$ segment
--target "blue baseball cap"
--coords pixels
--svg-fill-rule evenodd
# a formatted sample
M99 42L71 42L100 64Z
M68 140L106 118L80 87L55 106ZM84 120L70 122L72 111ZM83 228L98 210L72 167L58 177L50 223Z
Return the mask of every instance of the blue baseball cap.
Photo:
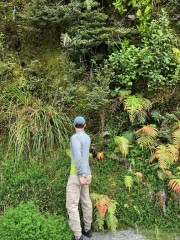
M74 120L74 125L77 124L83 124L83 126L86 122L85 118L81 116L77 116Z

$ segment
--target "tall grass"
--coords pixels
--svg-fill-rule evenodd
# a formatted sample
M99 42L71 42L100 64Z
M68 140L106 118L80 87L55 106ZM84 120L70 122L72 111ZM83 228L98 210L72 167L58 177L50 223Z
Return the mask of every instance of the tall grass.
M70 128L70 121L68 117L60 109L55 109L52 105L44 103L41 100L34 97L29 93L25 93L17 88L10 89L6 92L2 96L0 100L2 106L0 110L1 122L4 122L5 126L9 132L9 147L15 147L15 151L19 160L23 155L42 154L49 149L49 150L57 146L64 147L68 139L68 131Z

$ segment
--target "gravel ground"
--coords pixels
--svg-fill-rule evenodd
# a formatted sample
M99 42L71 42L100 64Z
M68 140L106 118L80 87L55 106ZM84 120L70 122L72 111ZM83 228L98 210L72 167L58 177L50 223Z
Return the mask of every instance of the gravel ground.
M109 232L104 233L98 232L93 232L93 236L90 238L84 237L84 240L146 240L148 239L144 237L146 236L142 236L141 234L137 234L135 231L130 229L131 230L126 230L118 231L115 233L114 234Z

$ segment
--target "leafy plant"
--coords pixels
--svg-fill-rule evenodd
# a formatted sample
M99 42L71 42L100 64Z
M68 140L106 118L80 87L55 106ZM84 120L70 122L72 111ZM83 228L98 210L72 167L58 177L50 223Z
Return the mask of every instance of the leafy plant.
M165 144L160 144L156 149L155 154L151 157L150 162L153 162L156 158L158 159L158 163L159 167L163 170L168 169L172 163L177 162L178 158L178 150L174 147L175 146L170 144L164 145Z
M115 215L116 213L116 208L117 202L111 199L106 195L100 195L92 192L91 197L93 203L94 211L95 223L99 229L103 231L104 229L104 224L106 223L109 230L113 232L115 232L117 229L118 224L118 220Z
M172 135L173 137L173 144L178 150L180 147L180 128L179 128L175 130Z
M115 151L118 152L122 153L122 155L126 157L127 154L128 156L129 150L129 141L126 137L122 136L116 136L114 140L116 145L118 146L116 147Z
M111 77L115 87L119 87L123 89L131 90L136 93L136 92L140 92L145 93L148 91L153 93L166 88L170 88L178 85L179 73L180 65L177 59L175 59L172 49L177 39L177 46L179 41L171 30L169 25L169 21L166 16L164 16L158 20L152 20L149 26L149 34L142 37L141 44L137 43L132 44L127 40L122 43L120 49L115 50L109 57L110 67L112 71Z
M51 215L43 216L39 211L33 202L23 203L22 201L17 208L9 207L7 208L4 215L0 217L0 235L2 240L10 240L19 239L23 240L27 239L31 240L44 239L58 240L60 235L63 240L69 240L71 236L68 226L67 222L63 216L59 215Z
M130 190L128 191L130 191L133 185L134 181L132 177L133 176L125 176L124 181L125 186Z
M2 110L1 114L6 121L6 118L9 122L7 126L9 130L10 135L9 146L15 146L16 153L19 159L24 154L30 154L35 153L42 154L45 149L52 148L58 145L65 146L68 134L67 133L68 126L70 126L70 122L67 116L61 112L56 110L53 106L47 104L43 104L41 100L35 98L30 94L28 92L26 93L16 87L8 92L5 92L1 99L1 103L5 106Z
M148 125L144 126L140 129L135 132L135 133L137 136L137 141L138 145L142 148L146 148L152 150L154 148L155 144L155 138L157 135L157 130L155 126L151 125Z
M131 122L134 123L135 119L135 118L139 118L138 119L140 123L144 123L146 119L146 112L149 111L152 106L151 102L148 99L140 97L141 96L137 96L133 95L135 96L128 96L124 101L124 109L128 112L129 116Z

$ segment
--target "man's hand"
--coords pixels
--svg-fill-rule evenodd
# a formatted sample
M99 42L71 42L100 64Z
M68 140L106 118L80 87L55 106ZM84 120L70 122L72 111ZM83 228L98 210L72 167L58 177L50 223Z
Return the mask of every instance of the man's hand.
M83 175L79 177L80 182L82 185L87 184L89 184L87 182L86 175Z

